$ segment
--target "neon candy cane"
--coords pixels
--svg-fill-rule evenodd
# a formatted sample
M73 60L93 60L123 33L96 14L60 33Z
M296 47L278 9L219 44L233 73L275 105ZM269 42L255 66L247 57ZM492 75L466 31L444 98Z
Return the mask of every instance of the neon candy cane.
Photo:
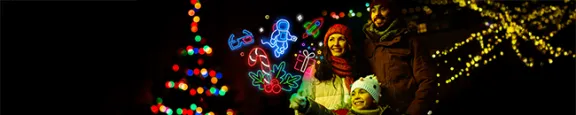
M270 71L271 72L270 62L268 58L268 55L266 54L264 49L258 47L254 47L250 52L249 55L248 65L251 67L255 66L258 61L260 61L260 67L263 72L263 73L267 75L267 78L263 80L267 83L271 83L269 82L271 77Z

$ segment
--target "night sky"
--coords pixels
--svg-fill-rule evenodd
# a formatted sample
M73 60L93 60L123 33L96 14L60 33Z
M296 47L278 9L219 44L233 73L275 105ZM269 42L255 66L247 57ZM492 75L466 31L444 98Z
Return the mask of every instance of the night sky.
M150 100L145 95L162 81L157 81L167 74L178 49L184 47L194 39L189 27L192 20L186 13L192 7L187 0L165 0L163 1L115 2L2 2L2 36L4 43L4 74L4 100L10 100L10 104L2 104L15 112L27 112L27 108L40 109L49 113L74 114L78 112L86 112L104 114L138 115L148 113ZM510 55L498 59L487 66L475 69L470 77L460 78L448 88L442 89L446 94L442 95L436 114L525 114L532 113L555 114L574 114L574 58L558 58L554 64L542 67L528 68L516 56ZM230 52L225 42L231 32L249 28L255 32L261 26L268 30L273 21L264 19L264 15L269 14L273 20L277 16L295 17L297 13L302 13L305 19L311 16L319 16L322 10L346 11L353 7L363 8L366 1L351 1L329 2L325 0L312 1L308 0L204 0L200 15L199 33L209 40L206 42L214 48L213 65L230 65L217 67L226 75L244 74L246 62L241 58L229 58L234 56L238 57L238 52ZM238 90L229 93L236 96L232 99L246 115L266 115L280 113L291 114L292 110L288 109L288 93L277 96L258 95L254 87L249 85L248 78L240 77L233 77L225 81ZM565 30L560 32L552 43L574 51L574 23ZM454 20L454 23L470 25L459 27L465 30L477 30L475 24L482 24L471 16L460 16L468 19ZM365 19L330 22L331 23L346 23L355 29L361 27ZM462 32L435 44L453 44L454 36L470 34ZM513 52L510 48L504 50ZM236 65L243 66L236 69Z

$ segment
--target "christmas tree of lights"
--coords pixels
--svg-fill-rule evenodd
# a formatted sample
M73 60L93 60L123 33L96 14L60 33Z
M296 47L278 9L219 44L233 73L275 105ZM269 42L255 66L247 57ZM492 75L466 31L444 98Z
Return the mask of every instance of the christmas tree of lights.
M215 60L210 60L213 52L211 47L206 44L206 39L201 36L198 32L199 31L198 24L200 20L200 16L198 14L200 8L202 7L200 1L194 0L190 0L193 8L188 11L188 15L191 17L191 31L193 34L193 42L189 45L181 49L175 54L177 57L173 65L167 65L166 68L171 68L172 73L168 75L163 82L165 89L156 94L151 107L152 114L162 114L171 115L175 114L180 115L213 115L217 114L222 115L224 114L229 115L234 115L234 109L228 108L230 103L226 103L226 94L230 88L220 81L224 79L223 74L213 67L212 62Z

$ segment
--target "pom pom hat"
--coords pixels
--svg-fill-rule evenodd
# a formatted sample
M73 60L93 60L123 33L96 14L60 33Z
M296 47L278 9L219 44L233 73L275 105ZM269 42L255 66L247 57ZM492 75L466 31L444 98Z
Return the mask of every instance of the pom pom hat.
M376 102L378 102L381 96L381 88L377 79L376 76L372 75L368 75L368 76L361 78L355 81L352 85L351 91L355 90L356 88L360 88L366 90L372 97Z
M336 33L341 34L343 35L349 44L352 42L352 38L351 31L347 26L340 24L335 24L329 28L325 35L324 40L324 44L327 44L327 42L329 38L329 36Z

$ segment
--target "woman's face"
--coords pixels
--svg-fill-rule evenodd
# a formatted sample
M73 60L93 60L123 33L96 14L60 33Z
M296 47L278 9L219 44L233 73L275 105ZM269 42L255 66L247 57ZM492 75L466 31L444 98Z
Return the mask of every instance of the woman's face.
M381 5L375 5L370 9L371 15L371 19L376 26L377 27L382 27L386 22L388 17L389 11L389 9L387 8L382 8Z
M352 91L351 96L352 107L359 110L363 110L368 109L373 106L375 106L374 100L371 96L366 90L358 88L357 88Z
M332 55L332 56L336 56L338 57L342 55L342 54L346 52L345 47L348 45L346 39L344 35L337 33L330 35L327 42L327 45Z

